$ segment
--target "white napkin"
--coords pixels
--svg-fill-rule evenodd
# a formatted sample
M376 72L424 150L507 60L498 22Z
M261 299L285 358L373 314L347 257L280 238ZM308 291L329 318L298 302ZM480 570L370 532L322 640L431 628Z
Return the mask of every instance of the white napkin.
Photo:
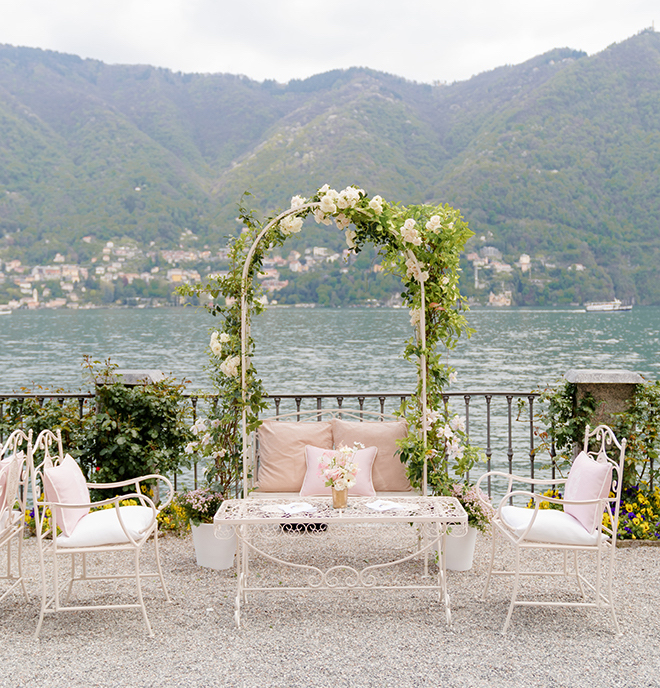
M286 513L290 515L301 513L311 513L317 511L316 507L308 503L302 502L298 503L294 503L282 505L277 505L277 508Z
M412 504L408 505L399 504L391 501L380 499L365 505L370 508L378 511L395 510L403 510L412 511L418 508L417 505Z

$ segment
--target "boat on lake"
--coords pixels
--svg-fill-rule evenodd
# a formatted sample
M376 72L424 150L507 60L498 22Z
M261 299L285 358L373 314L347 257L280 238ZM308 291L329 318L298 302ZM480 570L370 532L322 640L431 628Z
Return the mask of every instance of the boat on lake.
M619 299L615 299L607 302L593 302L585 304L585 310L588 312L604 312L625 311L629 311L633 308L632 304L623 304Z
M7 306L0 305L0 315L11 315L12 311L12 309Z

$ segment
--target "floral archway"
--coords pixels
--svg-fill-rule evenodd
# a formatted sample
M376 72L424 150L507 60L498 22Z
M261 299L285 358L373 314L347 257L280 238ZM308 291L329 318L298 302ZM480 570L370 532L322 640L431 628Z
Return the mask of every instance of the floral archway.
M205 292L215 299L209 310L223 320L221 328L213 332L210 341L211 359L210 372L220 396L212 427L216 461L207 472L208 482L220 484L223 471L243 465L243 485L247 484L245 461L249 434L260 425L259 414L265 407L263 386L251 361L255 343L250 334L251 318L263 310L262 294L255 278L261 270L266 252L284 243L289 235L301 232L305 217L312 215L317 223L332 226L343 232L349 249L358 253L366 243L373 243L382 253L384 269L400 276L403 283L402 298L410 309L413 334L405 343L403 357L417 364L418 380L414 393L403 404L399 412L408 422L409 435L401 444L401 459L406 465L410 481L426 495L429 485L437 492L448 486L448 465L451 461L457 474L465 473L474 462L476 451L465 442L465 429L458 417L450 418L441 393L453 376L453 370L443 362L438 347L453 348L461 335L471 333L464 315L467 308L458 286L460 253L472 233L457 210L447 205L401 205L389 202L378 196L369 197L361 187L349 186L339 192L324 185L309 198L293 196L290 208L261 223L248 210L240 209L245 229L232 243L229 250L230 272L190 291L199 294ZM216 302L221 295L225 303Z

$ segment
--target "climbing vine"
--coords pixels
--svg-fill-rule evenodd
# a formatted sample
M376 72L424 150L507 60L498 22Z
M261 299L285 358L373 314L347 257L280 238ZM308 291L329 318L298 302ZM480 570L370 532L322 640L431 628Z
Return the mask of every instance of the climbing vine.
M447 473L447 460L454 462L459 472L465 472L475 457L474 451L465 445L465 435L461 419L450 418L442 399L442 390L450 381L454 371L442 361L441 348L453 348L461 335L472 334L465 317L467 307L458 287L460 253L472 233L458 211L448 205L403 205L389 202L377 195L370 198L363 189L351 185L339 192L325 185L308 198L293 196L289 209L261 222L244 206L239 213L245 229L231 244L229 250L230 268L228 274L211 279L207 284L184 288L183 293L211 296L209 310L223 322L212 333L209 347L211 376L220 398L214 413L214 441L224 454L217 457L215 471L225 461L237 463L242 451L241 418L244 413L247 434L259 426L259 411L265 408L263 387L252 362L254 342L249 333L249 321L263 310L263 294L255 278L262 270L264 256L273 248L283 245L289 235L300 232L307 217L343 232L348 248L358 254L366 244L375 244L382 256L384 269L401 277L403 284L402 298L410 310L413 334L404 344L403 356L418 366L418 383L413 395L400 409L410 428L409 437L402 442L401 455L413 484L421 486L424 459L443 457L434 463L434 471ZM242 304L247 326L242 335ZM428 483L439 485L447 482L437 477Z

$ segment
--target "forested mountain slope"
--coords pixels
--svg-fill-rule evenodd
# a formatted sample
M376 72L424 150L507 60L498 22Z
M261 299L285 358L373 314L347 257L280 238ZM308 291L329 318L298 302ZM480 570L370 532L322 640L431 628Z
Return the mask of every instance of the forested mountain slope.
M282 85L230 75L181 74L147 66L117 66L48 51L0 45L0 258L46 263L59 251L74 263L89 260L88 236L104 241L129 237L144 246L175 247L189 228L199 245L217 249L240 227L235 220L242 192L252 191L251 204L268 213L288 204L290 195L310 193L325 182L339 186L355 182L371 193L402 202L446 202L460 208L475 233L470 253L488 246L500 250L503 262L512 266L523 252L531 256L532 273L482 271L482 284L475 287L467 260L465 290L477 297L486 289L511 291L514 303L564 303L616 296L660 304L660 36L650 30L592 56L568 49L558 49L517 66L504 66L459 83L425 85L366 69L338 70ZM336 251L343 239L326 228L311 227L291 244L324 244Z

